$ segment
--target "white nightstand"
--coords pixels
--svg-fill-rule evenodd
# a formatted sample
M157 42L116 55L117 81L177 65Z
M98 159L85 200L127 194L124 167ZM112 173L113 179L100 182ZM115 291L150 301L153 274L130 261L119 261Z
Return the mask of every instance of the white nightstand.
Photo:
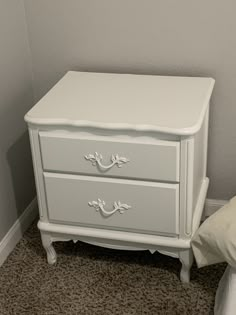
M181 280L185 282L189 281L192 262L191 237L199 226L209 181L206 174L208 121L209 103L215 80L208 78L151 76L141 75L68 72L59 83L30 110L25 117L29 127L40 215L39 227L49 263L56 263L56 255L52 242L60 240L79 240L110 248L158 251L178 258L182 261Z

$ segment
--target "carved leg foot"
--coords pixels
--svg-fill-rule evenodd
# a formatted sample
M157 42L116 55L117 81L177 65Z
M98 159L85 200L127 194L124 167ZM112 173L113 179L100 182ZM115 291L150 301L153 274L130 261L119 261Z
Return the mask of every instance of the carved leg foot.
M184 250L179 252L179 258L182 264L182 266L180 274L180 278L183 283L189 283L190 281L190 271L193 261L193 254L192 249L187 249L189 250Z
M47 260L50 265L55 264L57 260L57 255L54 248L52 244L52 241L50 235L46 234L42 232L41 233L41 237L43 246L46 251L47 255Z

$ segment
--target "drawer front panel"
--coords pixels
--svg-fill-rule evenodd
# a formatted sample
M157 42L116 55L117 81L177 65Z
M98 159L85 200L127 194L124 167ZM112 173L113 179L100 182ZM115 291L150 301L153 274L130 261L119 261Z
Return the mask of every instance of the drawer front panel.
M49 221L67 224L88 226L129 231L137 231L145 233L169 235L176 236L179 232L179 184L171 184L144 182L129 180L102 178L87 176L69 175L49 173L44 173L47 197Z
M68 173L87 174L89 175L128 178L135 178L162 181L168 181L179 182L179 142L156 140L150 143L144 140L139 142L119 140L114 137L103 140L106 137L86 138L81 138L71 135L53 135L48 132L40 132L40 138L43 167L45 171L52 171Z

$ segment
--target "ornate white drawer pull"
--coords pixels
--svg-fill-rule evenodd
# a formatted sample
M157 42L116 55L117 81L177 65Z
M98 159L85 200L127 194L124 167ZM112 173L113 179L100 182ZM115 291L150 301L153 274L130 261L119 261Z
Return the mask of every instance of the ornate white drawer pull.
M119 200L118 202L115 201L113 205L114 209L110 211L106 211L104 208L105 205L105 201L98 199L99 200L95 201L88 202L89 206L94 207L96 211L100 211L99 210L104 214L107 215L111 215L118 211L121 213L119 214L123 214L125 210L127 210L131 208L131 206L126 204L122 204Z
M103 165L101 162L103 158L102 155L96 152L93 154L89 154L84 156L86 160L87 160L91 161L93 166L99 165L100 168L105 169L109 169L116 165L120 168L125 163L129 162L129 159L128 159L124 157L119 157L118 154L114 155L111 156L111 162L113 162L109 165Z

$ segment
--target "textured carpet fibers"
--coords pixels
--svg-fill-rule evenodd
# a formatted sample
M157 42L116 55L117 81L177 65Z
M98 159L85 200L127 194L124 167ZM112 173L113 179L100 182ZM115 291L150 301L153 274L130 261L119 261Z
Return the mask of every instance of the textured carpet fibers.
M146 314L150 315L205 314L212 314L215 293L219 280L223 273L225 268L224 264L207 267L199 270L194 266L192 271L190 284L182 284L179 279L180 264L178 260L156 253L152 255L147 251L137 252L106 249L79 242L75 244L72 242L56 243L55 247L58 254L58 263L53 266L47 265L45 253L41 245L40 236L35 224L33 224L7 260L0 269L0 315L57 315L64 314L73 315L77 314L86 315L118 315L122 314L129 315L139 315Z

